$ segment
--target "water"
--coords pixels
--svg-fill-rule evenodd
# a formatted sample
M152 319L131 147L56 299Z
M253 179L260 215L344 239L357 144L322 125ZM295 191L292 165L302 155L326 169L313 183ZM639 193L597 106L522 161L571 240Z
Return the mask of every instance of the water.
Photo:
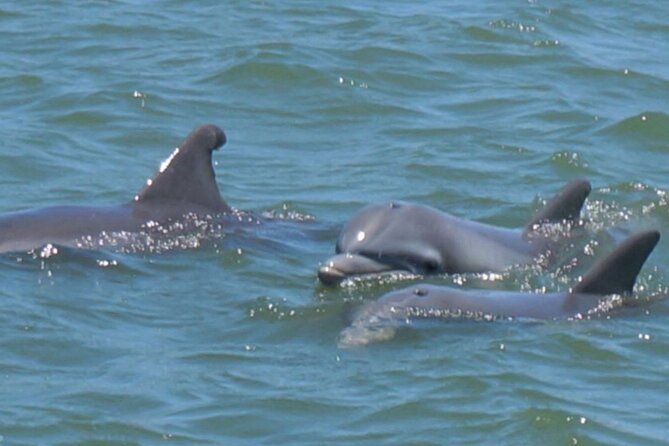
M348 312L362 301L414 282L410 279L366 281L330 291L315 281L317 265L332 253L339 226L365 203L388 199L416 200L471 219L512 227L522 225L543 201L570 179L587 176L595 187L588 203L590 241L573 247L581 260L576 267L547 271L515 270L493 280L474 276L433 278L430 282L509 289L564 289L625 230L668 227L667 172L669 157L669 32L665 2L428 2L418 5L401 2L203 2L48 2L28 4L11 0L0 3L0 143L1 212L65 203L111 204L129 200L171 151L194 126L210 121L225 128L229 142L215 157L219 185L226 200L235 208L276 215L275 224L238 228L198 248L136 253L60 250L57 255L19 254L0 257L0 444L60 444L559 444L669 444L669 307L666 301L644 303L669 285L667 233L641 273L637 307L598 320L569 322L443 321L398 330L392 339L349 350L337 346Z

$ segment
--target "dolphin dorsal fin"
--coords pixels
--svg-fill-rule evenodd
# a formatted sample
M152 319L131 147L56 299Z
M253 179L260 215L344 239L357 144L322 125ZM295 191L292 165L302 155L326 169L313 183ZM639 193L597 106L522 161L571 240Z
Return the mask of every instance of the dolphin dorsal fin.
M529 223L525 226L525 232L531 231L535 226L543 223L554 222L571 221L576 220L579 216L585 200L591 191L591 184L586 180L575 180L570 182L557 192L557 193L546 205L542 210L537 213Z
M205 124L194 129L186 138L162 164L159 170L152 178L148 180L146 185L135 197L134 202L146 202L165 201L187 203L205 207L210 209L214 212L227 212L231 209L222 199L216 183L214 171L212 165L212 152L226 143L226 137L222 129L212 124Z
M638 233L628 238L612 252L595 264L580 282L572 288L572 293L596 294L603 295L628 293L632 291L638 274L644 263L660 239L660 232L653 230Z

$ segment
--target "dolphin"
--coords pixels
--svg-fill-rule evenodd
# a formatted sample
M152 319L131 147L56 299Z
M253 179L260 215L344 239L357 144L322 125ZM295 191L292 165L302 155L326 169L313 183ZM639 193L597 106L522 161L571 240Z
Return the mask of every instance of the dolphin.
M614 250L594 264L581 280L568 291L544 293L501 291L473 289L465 290L452 287L420 284L385 294L376 301L365 304L356 311L351 326L342 333L343 345L363 344L373 340L388 339L394 332L394 327L415 319L429 318L466 317L481 319L490 319L498 317L535 319L539 320L562 319L580 319L622 306L623 299L605 299L614 295L618 297L632 292L638 273L660 239L659 231L650 230L631 235Z
M195 128L162 164L153 177L148 180L142 190L130 201L119 205L101 206L54 206L8 213L0 215L0 253L26 251L50 244L71 247L82 247L82 239L93 239L92 247L96 245L95 241L105 234L138 232L153 224L174 222L186 215L209 216L230 213L232 208L221 198L216 182L211 159L213 150L220 148L227 140L222 129L212 124L206 124Z
M521 229L504 228L463 219L424 205L401 202L394 202L368 205L355 214L343 227L336 244L336 255L328 260L319 268L318 277L324 285L334 285L351 276L375 274L391 271L403 271L417 274L498 272L514 265L527 264L538 256L547 252L550 246L550 239L541 230L545 223L572 222L578 219L585 200L592 188L587 180L574 180L565 186Z

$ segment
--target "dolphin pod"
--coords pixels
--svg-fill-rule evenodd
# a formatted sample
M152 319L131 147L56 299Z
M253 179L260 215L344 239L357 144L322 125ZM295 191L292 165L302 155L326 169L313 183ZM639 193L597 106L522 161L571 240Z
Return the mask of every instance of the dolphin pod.
M343 227L336 245L336 255L325 262L318 272L319 281L327 285L334 285L351 276L377 274L390 271L402 271L419 274L499 272L513 265L526 264L548 250L552 241L541 232L542 224L577 220L584 202L591 190L590 183L584 180L575 180L566 185L521 229L503 228L459 218L424 205L396 202L369 205L358 212Z
M336 244L336 255L319 268L318 277L325 285L334 285L349 277L395 271L405 271L418 274L497 272L515 265L526 264L543 254L549 254L553 237L544 229L546 224L575 222L591 189L589 181L577 180L565 185L523 228L509 229L466 220L423 205L399 202L369 205L358 212L343 227ZM193 130L133 199L123 204L106 206L55 206L0 215L0 253L31 250L49 244L73 247L96 247L106 233L140 232L151 225L178 221L188 215L205 216L224 216L232 213L232 208L221 198L212 164L212 153L227 142L223 130L212 124L204 124ZM580 317L597 311L607 295L630 293L640 270L661 237L657 231L645 231L632 236L594 265L581 281L568 291L542 294L525 292L468 290L430 285L417 285L389 293L357 309L352 325L342 333L347 334L379 324L393 326L412 318L439 317L457 314L547 319ZM84 238L93 239L92 245L81 245Z
M546 319L584 318L600 310L609 310L610 306L621 305L623 301L610 301L607 307L606 296L631 293L640 269L660 239L659 232L652 230L633 234L609 254L598 261L586 274L581 281L575 284L569 291L544 293L500 291L473 289L463 290L448 286L439 286L420 284L385 294L376 301L362 305L355 313L350 327L343 332L342 337L344 345L363 344L375 339L367 335L374 332L376 339L388 339L395 327L413 319L457 317L500 317ZM377 333L386 333L380 338Z
M221 197L216 182L211 159L213 150L220 148L227 140L223 130L213 124L205 124L194 129L163 164L155 175L147 181L145 187L129 202L112 206L55 206L0 215L0 253L31 250L49 244L81 248L81 240L87 237L98 238L104 233L139 232L150 222L163 223L177 220L187 214L204 215L226 214L232 210Z

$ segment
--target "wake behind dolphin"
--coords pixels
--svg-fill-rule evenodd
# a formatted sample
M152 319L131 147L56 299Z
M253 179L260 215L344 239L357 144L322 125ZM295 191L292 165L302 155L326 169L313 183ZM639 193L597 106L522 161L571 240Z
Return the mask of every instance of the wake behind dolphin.
M385 294L376 301L365 304L356 311L351 326L342 332L340 342L342 346L362 345L377 340L390 339L394 334L395 328L416 319L462 317L481 319L491 319L499 317L546 319L584 318L599 312L604 312L622 306L624 301L618 295L631 293L641 268L660 239L659 231L650 230L633 235L627 239L611 253L596 263L586 274L583 279L566 292L538 293L471 289L467 290L446 286L438 286L421 284Z
M212 165L212 152L226 143L226 137L222 129L212 124L206 124L194 129L163 164L153 177L147 181L145 186L130 202L112 206L55 206L0 215L0 253L29 250L51 244L70 247L98 247L115 234L124 233L136 233L152 226L174 222L187 215L208 216L231 213L231 207L221 198Z
M396 202L369 205L361 210L348 221L340 233L336 246L336 255L325 262L318 272L319 281L327 285L334 285L349 277L395 271L402 271L418 274L499 272L513 265L527 264L540 255L546 253L550 246L550 239L540 231L546 223L572 222L578 218L585 200L591 190L590 183L584 180L577 180L565 185L523 229L508 229L462 219L424 205Z

